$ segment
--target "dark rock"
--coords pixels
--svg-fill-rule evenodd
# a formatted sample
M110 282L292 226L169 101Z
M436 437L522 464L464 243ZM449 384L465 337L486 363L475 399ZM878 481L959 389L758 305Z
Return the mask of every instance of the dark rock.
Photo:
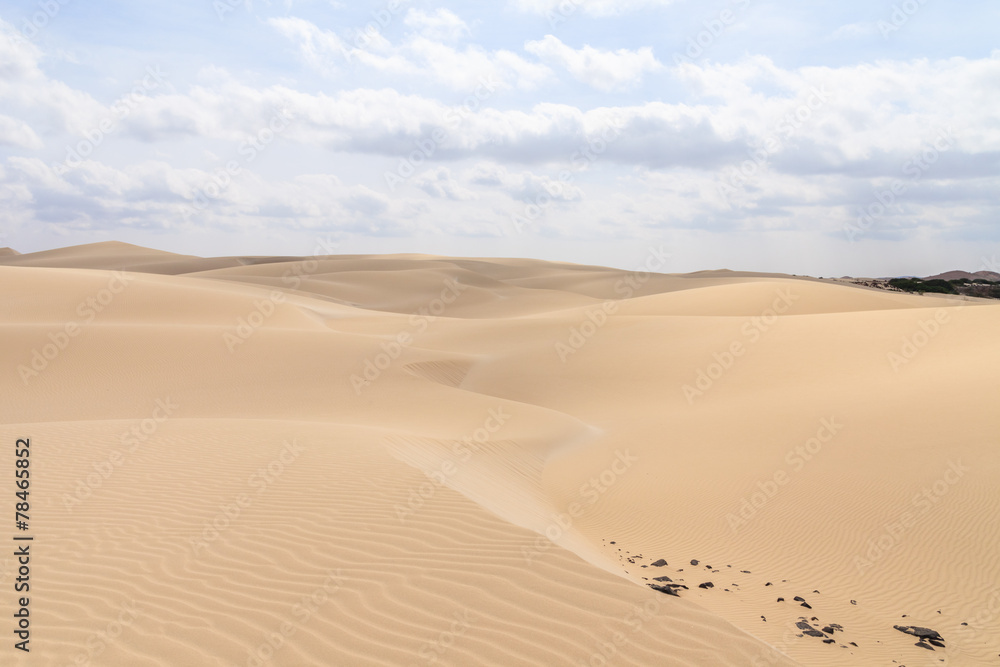
M853 642L848 642L852 645L856 647L858 646L855 642L851 641Z
M699 588L707 589L715 587L713 586L715 585L711 582L706 582L699 584Z
M661 577L656 577L655 576L654 581L664 581L671 582L673 581L670 577L666 576L659 576Z
M835 640L833 639L828 639L830 638L822 640L824 643L831 644L835 643Z
M926 643L922 641L918 641L915 645L916 646L930 650L934 651L934 649L931 645Z
M853 605L857 605L857 604L856 600L851 599L850 602Z
M749 571L744 570L742 571L741 572L741 573L750 574L752 573Z
M796 623L796 627L800 629L804 635L814 637L824 637L823 633L815 629L808 623L804 621L800 621Z
M699 561L695 559L691 559L690 564L693 566L697 566L699 563Z
M968 623L966 622L962 622L961 625L964 626L968 626Z
M617 543L615 541L611 541L611 542L609 543L613 545Z
M928 628L917 626L904 626L894 625L893 627L899 631L904 633L909 634L922 640L927 640L932 639L943 642L944 640L938 632Z
M661 558L656 561L649 564L655 567L660 567L668 565L667 561Z
M799 596L795 596L793 599L798 602L804 602L805 600L803 597Z
M827 626L822 628L822 632L829 634L833 634L834 630L831 626Z
M934 646L941 648L945 648L945 644L938 640L934 639L929 639L925 641L927 641Z
M762 615L761 618L765 623L766 621L766 617Z
M778 599L777 597L777 602L784 602L786 598L780 597Z
M809 609L812 609L811 605L810 605L806 602L802 602L800 606L802 606Z
M768 582L764 585L767 586L772 586L772 583L770 582Z
M672 584L659 585L653 584L646 584L653 589L666 594L679 597L678 589L683 589L687 590L689 588L686 585L670 583Z

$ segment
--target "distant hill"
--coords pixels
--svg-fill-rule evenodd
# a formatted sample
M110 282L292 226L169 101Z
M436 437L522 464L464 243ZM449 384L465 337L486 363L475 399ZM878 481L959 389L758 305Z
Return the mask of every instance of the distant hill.
M923 278L923 280L941 279L942 280L959 280L964 279L971 280L982 279L994 282L1000 282L1000 273L989 271L978 271L974 273L958 270L946 272Z
M9 247L0 248L0 256L9 256L20 255L21 253Z

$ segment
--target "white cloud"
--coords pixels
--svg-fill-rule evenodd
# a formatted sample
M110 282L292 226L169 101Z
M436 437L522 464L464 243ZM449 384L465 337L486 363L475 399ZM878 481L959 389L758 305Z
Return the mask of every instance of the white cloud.
M25 39L9 24L0 19L0 104L8 109L16 109L21 116L31 115L35 129L45 127L59 131L83 132L99 117L103 109L101 105L89 95L73 88L63 82L51 79L43 72L40 66L43 54L34 44Z
M573 49L553 35L546 35L542 40L526 42L525 50L534 54L547 63L565 69L576 79L602 91L609 92L633 87L641 83L643 75L648 72L653 72L663 68L648 46L635 51L620 49L616 51L602 51L586 45L580 49Z
M851 40L858 39L876 34L876 27L874 23L868 22L861 22L857 23L846 24L839 27L831 34L831 38L835 40Z
M451 170L445 167L429 168L428 170L413 179L413 185L435 198L459 201L469 201L477 199L476 194L463 186L452 176Z
M338 55L343 58L347 53L347 47L341 38L331 31L323 31L309 21L294 17L268 19L268 23L284 36L297 44L301 56L306 63L317 69L330 69L335 67L333 56Z
M477 45L470 45L461 50L418 32L408 35L398 44L392 44L379 33L367 34L363 43L356 39L349 44L329 30L324 30L308 21L296 17L268 20L282 35L296 43L305 62L320 72L334 72L346 65L361 65L381 73L410 80L422 79L463 92L472 92L484 81L494 81L501 88L535 89L551 77L552 71L543 65L530 62L507 50L488 51ZM418 16L412 24L423 27L441 17L441 13L431 15L411 12L407 17ZM446 23L448 19L444 18L439 23Z
M21 120L0 114L0 145L20 147L30 149L40 149L43 145L42 141L28 124Z
M576 11L580 11L591 16L598 17L617 16L653 7L666 6L676 0L509 0L509 4L520 11L541 14L557 13L563 16L567 16Z
M502 165L484 162L476 165L471 169L467 176L470 183L503 191L513 198L526 202L535 202L541 197L547 196L554 201L568 202L582 200L583 194L579 187L549 176L535 174L529 171L512 173Z
M470 34L469 27L465 21L447 9L439 8L432 12L428 12L418 9L409 9L403 22L425 38L441 41L455 41Z

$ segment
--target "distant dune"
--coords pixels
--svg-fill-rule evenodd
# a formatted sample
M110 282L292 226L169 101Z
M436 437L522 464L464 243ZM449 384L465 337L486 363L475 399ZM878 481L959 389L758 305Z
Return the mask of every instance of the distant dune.
M856 665L996 665L1000 651L1000 411L996 410L1000 305L984 300L898 293L787 275L721 271L666 275L531 260L399 255L198 258L115 242L26 254L0 253L3 329L2 471L14 470L14 440L31 438L32 622L37 650L28 657L7 642L0 651L3 665ZM11 587L17 564L0 556L0 585Z

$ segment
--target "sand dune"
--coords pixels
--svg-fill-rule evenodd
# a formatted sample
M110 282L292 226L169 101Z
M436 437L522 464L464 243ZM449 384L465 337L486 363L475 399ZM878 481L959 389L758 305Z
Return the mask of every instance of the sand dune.
M645 274L549 262L417 255L206 259L108 243L0 258L4 441L31 437L33 553L30 657L5 644L2 664L227 665L993 665L1000 654L1000 450L997 446L1000 307L990 301L888 293L791 276L714 271L685 275ZM932 627L945 646L920 645L893 625ZM0 582L10 587L17 566L10 556L0 560ZM682 583L678 598L649 587ZM9 445L0 466L15 467Z

